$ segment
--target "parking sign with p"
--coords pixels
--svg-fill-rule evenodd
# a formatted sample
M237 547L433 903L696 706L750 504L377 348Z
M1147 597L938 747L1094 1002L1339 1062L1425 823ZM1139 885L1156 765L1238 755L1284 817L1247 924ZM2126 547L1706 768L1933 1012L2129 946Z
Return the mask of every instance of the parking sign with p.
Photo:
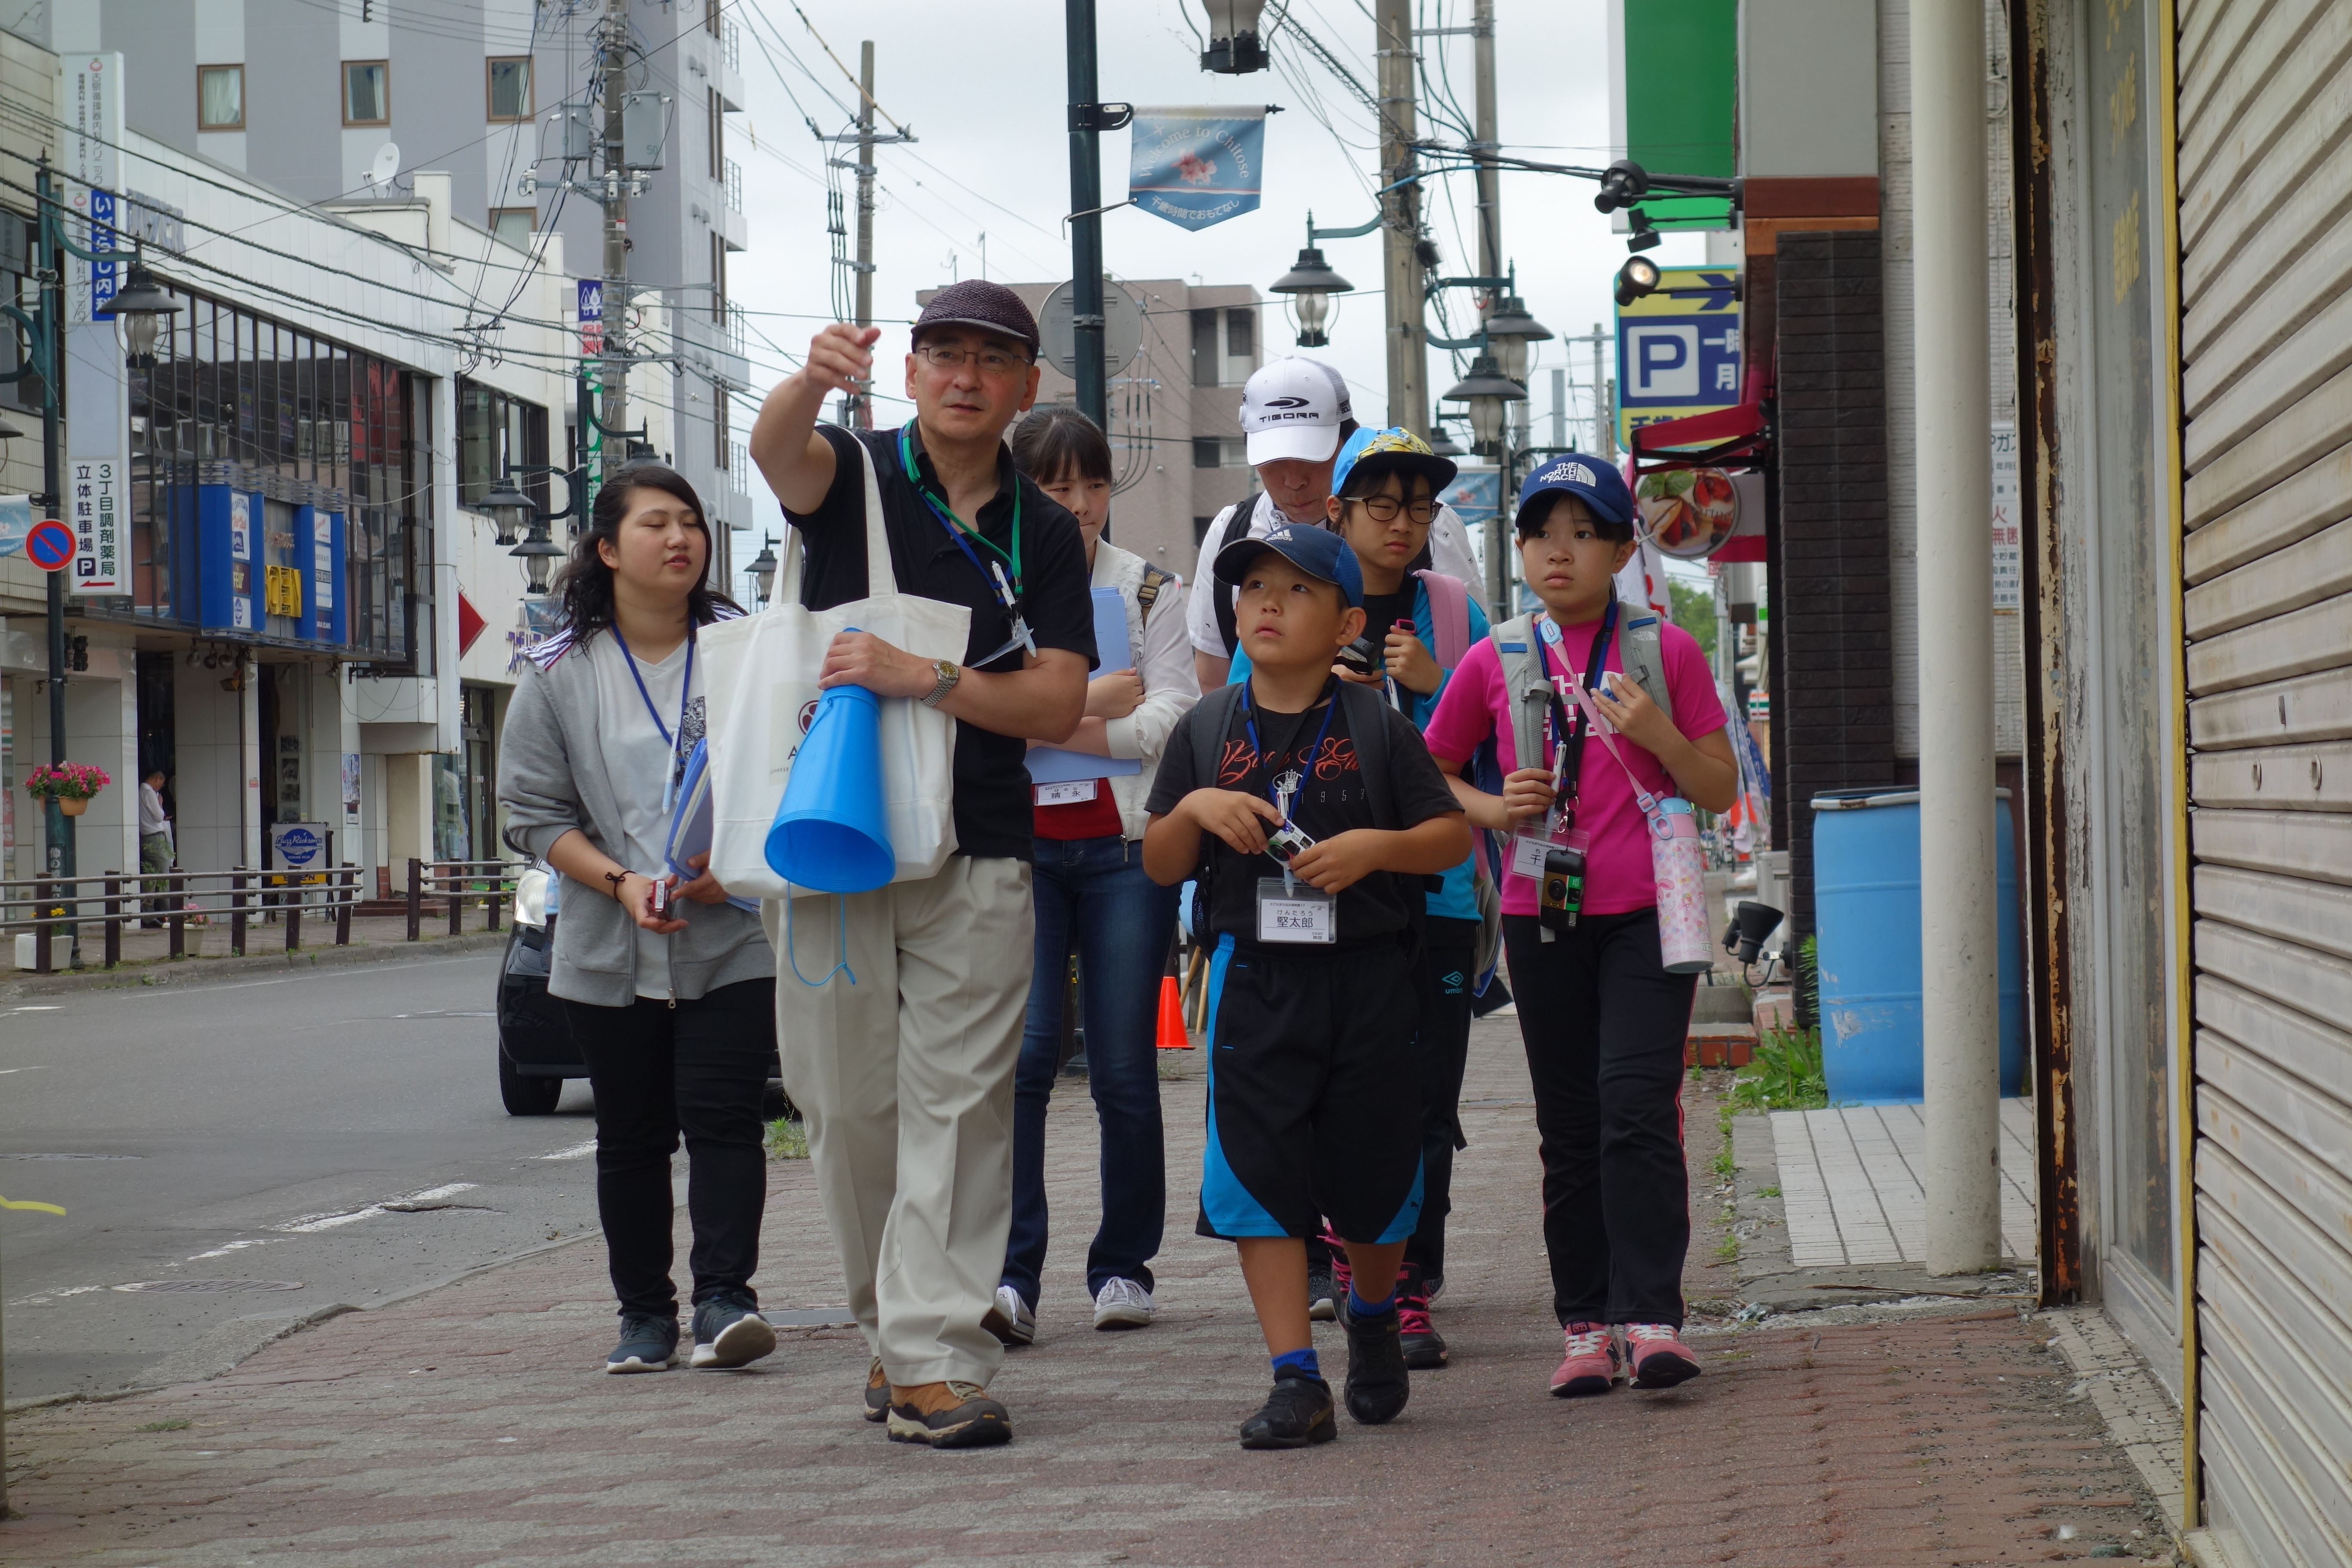
M1633 427L1734 405L1741 395L1740 305L1734 293L1737 273L1727 268L1677 268L1662 271L1658 290L1618 310L1619 441L1629 447Z

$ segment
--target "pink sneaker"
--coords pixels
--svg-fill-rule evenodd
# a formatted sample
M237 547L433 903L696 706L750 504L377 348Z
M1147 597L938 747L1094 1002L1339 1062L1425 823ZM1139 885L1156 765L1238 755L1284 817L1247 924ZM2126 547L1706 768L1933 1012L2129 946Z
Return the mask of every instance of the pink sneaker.
M1565 1326L1565 1356L1550 1378L1550 1393L1559 1398L1604 1394L1612 1390L1620 1371L1620 1356L1613 1334L1606 1323L1575 1322Z
M1643 1389L1672 1388L1700 1374L1701 1369L1694 1353L1678 1340L1678 1331L1665 1324L1625 1324L1624 1331L1632 1367L1632 1386Z

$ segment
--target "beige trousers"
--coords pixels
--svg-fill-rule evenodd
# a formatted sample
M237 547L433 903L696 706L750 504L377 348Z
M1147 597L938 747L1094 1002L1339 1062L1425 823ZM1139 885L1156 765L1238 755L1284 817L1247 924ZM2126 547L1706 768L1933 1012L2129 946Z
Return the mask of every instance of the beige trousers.
M1020 860L953 856L935 877L846 897L808 895L792 901L790 958L782 904L763 903L768 933L778 958L777 1010L783 1084L803 1116L823 1205L840 1254L851 1310L893 1384L954 1380L986 1385L1003 1362L1003 1345L982 1325L1001 1279L1010 1225L1013 1085L1034 955L1031 868ZM793 973L817 979L843 955L852 970L812 987Z

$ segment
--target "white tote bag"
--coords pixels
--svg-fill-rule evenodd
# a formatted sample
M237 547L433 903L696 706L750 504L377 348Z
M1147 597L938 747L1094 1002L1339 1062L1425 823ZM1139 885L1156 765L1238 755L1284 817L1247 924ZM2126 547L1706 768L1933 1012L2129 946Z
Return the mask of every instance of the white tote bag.
M853 442L863 464L867 597L819 612L802 605L803 543L798 531L787 528L781 569L767 611L701 627L698 645L705 668L713 843L710 869L731 895L766 899L796 897L813 890L787 884L765 859L765 844L783 795L791 767L820 697L818 679L829 643L843 630L860 629L921 658L961 662L968 649L970 608L898 592L873 460L862 441ZM883 698L880 703L881 752L896 881L930 878L958 847L952 816L955 721L915 700Z

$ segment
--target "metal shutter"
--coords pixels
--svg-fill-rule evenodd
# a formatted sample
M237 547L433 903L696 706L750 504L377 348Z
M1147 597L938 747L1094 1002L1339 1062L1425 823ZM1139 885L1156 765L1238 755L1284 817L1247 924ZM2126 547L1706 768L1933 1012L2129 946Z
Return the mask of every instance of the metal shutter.
M2210 1518L2252 1563L2332 1566L2352 1559L2352 8L2336 0L2181 0L2178 18L2184 553L2195 971L2195 1135L2201 1456Z

